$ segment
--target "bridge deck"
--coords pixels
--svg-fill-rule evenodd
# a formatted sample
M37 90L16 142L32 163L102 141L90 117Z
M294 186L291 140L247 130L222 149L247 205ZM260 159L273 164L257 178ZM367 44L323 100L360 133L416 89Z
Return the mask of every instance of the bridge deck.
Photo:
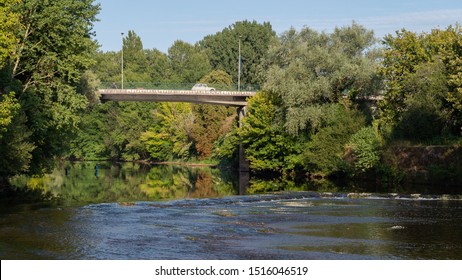
M99 92L102 101L135 101L168 102L184 102L204 104L209 104L231 106L246 106L247 102L246 99L251 96L255 95L255 92L241 91L203 91L181 90L160 90L138 89L101 89Z

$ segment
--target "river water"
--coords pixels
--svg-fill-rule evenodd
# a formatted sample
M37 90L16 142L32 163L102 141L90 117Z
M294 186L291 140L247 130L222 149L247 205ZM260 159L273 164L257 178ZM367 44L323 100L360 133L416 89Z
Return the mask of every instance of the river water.
M433 196L395 196L373 195L361 198L343 193L315 192L303 189L266 194L238 195L237 179L231 175L225 176L216 169L167 166L148 167L135 164L117 165L99 162L96 174L95 163L66 164L66 166L43 178L17 178L15 183L44 188L61 200L41 203L2 203L0 210L0 259L295 259L462 259L462 201ZM260 182L254 188L261 189Z

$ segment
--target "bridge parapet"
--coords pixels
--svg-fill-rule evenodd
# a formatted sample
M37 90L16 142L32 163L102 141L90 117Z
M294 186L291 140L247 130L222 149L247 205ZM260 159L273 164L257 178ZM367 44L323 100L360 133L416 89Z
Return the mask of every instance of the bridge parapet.
M195 84L193 83L176 83L160 82L156 83L142 82L124 82L123 89L141 89L164 90L191 90ZM239 85L235 84L228 85L226 84L218 84L213 83L207 85L214 88L218 91L237 91ZM99 89L122 89L122 83L112 82L102 82L99 87ZM261 89L260 85L256 84L241 84L240 87L241 91L243 89L247 91L257 91Z
M185 95L197 95L218 96L224 95L247 96L253 96L257 92L251 91L204 91L182 90L169 90L147 89L100 89L99 92L101 94L122 94L120 95L127 94L162 94Z
M183 102L220 105L231 106L246 106L247 102L246 99L256 94L256 92L248 91L203 91L181 90L135 89L100 89L99 91L102 101L135 101L158 102Z

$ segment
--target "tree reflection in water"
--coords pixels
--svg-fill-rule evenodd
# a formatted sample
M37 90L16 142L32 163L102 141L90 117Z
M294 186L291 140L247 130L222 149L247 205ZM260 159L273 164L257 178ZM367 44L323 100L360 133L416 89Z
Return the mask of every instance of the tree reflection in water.
M17 186L26 186L31 189L42 189L56 197L66 204L79 204L113 202L167 200L191 198L207 198L227 196L237 194L237 177L209 167L191 167L176 165L149 165L137 163L122 163L98 162L98 176L95 176L95 162L66 162L51 173L40 177L27 177L23 176L15 178L12 183Z

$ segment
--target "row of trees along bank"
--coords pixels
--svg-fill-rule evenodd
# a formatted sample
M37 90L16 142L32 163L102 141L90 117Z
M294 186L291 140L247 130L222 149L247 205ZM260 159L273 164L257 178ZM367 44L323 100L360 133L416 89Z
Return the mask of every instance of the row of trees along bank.
M253 171L269 171L291 176L300 173L358 176L369 174L402 179L396 147L422 145L460 145L462 121L462 33L459 25L420 34L402 30L378 40L371 31L356 23L335 29L332 33L318 32L309 28L295 29L276 35L270 24L245 21L235 23L193 45L182 41L175 41L166 54L156 49L145 49L139 36L131 30L123 40L124 62L124 78L126 83L203 83L230 87L237 82L238 43L241 39L242 72L241 83L247 85L258 84L262 90L249 101L248 114L241 127L237 127L235 108L177 103L148 103L110 102L99 104L96 91L101 83L118 83L121 79L121 52L99 52L93 29L100 7L91 0L26 1L7 0L1 5L0 50L1 83L0 110L0 184L6 184L8 177L23 173L40 173L49 171L57 156L83 160L96 159L143 160L157 161L209 159L232 162L236 159L238 142L244 146ZM448 158L446 173L437 172L441 177L460 178L462 171L460 164ZM381 102L363 102L364 97L383 95Z

